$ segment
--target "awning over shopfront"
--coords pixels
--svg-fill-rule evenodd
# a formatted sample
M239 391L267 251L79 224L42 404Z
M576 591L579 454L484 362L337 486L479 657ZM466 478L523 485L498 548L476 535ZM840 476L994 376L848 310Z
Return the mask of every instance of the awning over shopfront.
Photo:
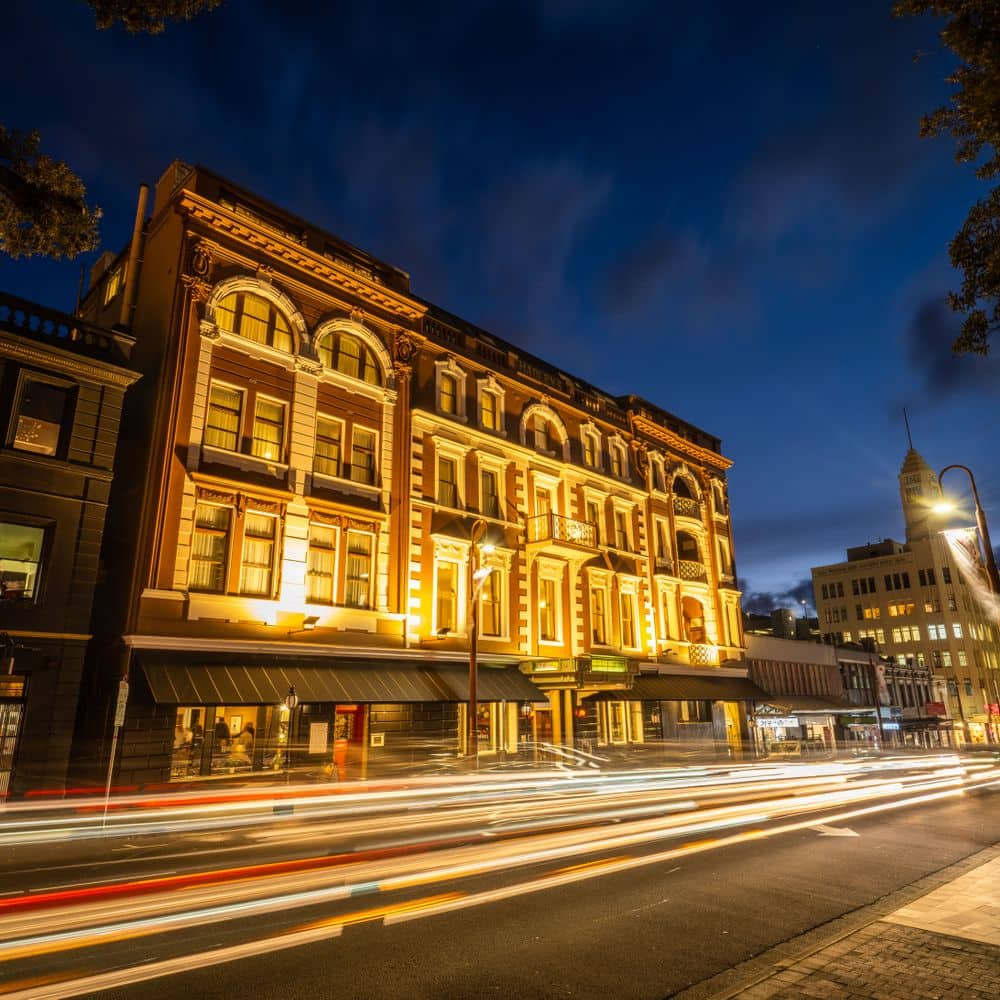
M357 662L310 657L305 665L276 661L280 658L263 657L266 663L255 662L253 657L241 657L239 662L207 662L208 657L193 658L185 654L143 653L139 662L153 697L158 704L217 705L259 705L280 703L293 685L301 703L378 703L463 702L468 700L468 669L460 665L377 660ZM545 702L548 698L515 667L495 667L479 664L477 695L479 701Z
M728 676L720 677L681 675L639 675L631 689L619 691L605 691L595 696L598 700L635 701L759 701L769 698L768 694L747 678Z

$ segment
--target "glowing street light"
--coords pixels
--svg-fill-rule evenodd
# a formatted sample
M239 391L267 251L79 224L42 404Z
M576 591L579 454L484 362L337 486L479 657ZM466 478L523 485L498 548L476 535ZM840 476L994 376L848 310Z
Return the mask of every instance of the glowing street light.
M944 474L952 469L960 469L968 475L974 500L977 527L984 551L984 558L991 589L994 594L1000 594L1000 576L993 551L985 516L981 503L973 474L969 468L963 465L953 464L942 469L938 476L939 483ZM935 505L933 509L936 513L946 513L955 509L955 503L944 501Z

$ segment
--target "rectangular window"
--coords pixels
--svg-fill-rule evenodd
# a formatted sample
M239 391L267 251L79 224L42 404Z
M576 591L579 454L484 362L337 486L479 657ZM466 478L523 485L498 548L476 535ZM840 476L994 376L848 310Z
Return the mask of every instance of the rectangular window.
M376 483L375 435L373 431L359 427L354 427L352 437L351 470L350 479L354 482L372 485Z
M320 474L338 478L341 474L342 438L343 428L341 422L321 415L317 419L314 467L314 471Z
M614 511L615 541L616 547L621 550L629 551L629 539L627 519L627 515L624 511L618 510Z
M963 637L961 624L955 621L952 625L952 632L954 637L958 639L962 639Z
M498 424L498 398L495 393L486 391L481 394L481 423L484 428L495 431L499 429Z
M457 617L458 595L457 587L458 575L458 564L450 562L441 562L437 564L436 579L436 627L438 634L457 631Z
M274 561L277 519L269 515L252 512L247 512L244 519L244 531L243 550L240 571L240 581L239 592L243 594L267 597L272 597L273 567Z
M123 286L126 267L123 265L118 265L111 269L106 280L104 292L104 304L107 305L114 299Z
M540 579L539 584L539 634L542 641L554 642L558 640L557 622L556 581L549 579Z
M655 523L655 554L657 558L665 559L669 557L669 545L668 536L669 526L667 522L663 520L657 520Z
M347 606L358 608L368 608L370 604L370 583L373 537L365 532L348 531L345 600Z
M199 503L196 508L189 586L191 590L218 593L224 592L226 587L226 568L232 520L231 508Z
M602 645L607 644L606 603L606 594L603 588L595 588L591 589L591 617L592 639L594 644Z
M612 475L619 478L624 478L624 467L622 451L621 447L613 443L609 448Z
M483 582L480 591L480 631L485 636L498 636L502 634L501 607L501 582L499 570L492 570Z
M447 373L441 373L439 382L440 390L440 412L447 414L454 415L457 411L457 381L455 377Z
M16 523L0 522L0 600L5 601L23 600L28 601L34 600L38 594L45 532L43 528Z
M602 532L598 504L588 500L585 505L587 522L595 526L595 543L600 544Z
M947 565L942 568L942 578L944 583L950 585L952 581L951 580L950 568Z
M442 456L438 460L438 485L437 502L442 505L453 508L458 507L457 478L457 464L454 459Z
M498 489L498 481L496 472L492 470L482 470L480 479L481 487L480 503L481 511L485 516L499 518L500 512Z
M54 456L59 454L63 428L69 414L71 389L39 379L27 378L22 382L12 448L43 455Z
M259 296L247 294L242 297L242 318L239 332L241 336L260 344L268 344L268 331L271 309L269 301Z
M712 701L683 701L679 703L679 721L686 723L703 723L712 721Z
M951 652L947 650L941 650L941 666L946 667L952 667L952 659Z
M336 529L331 526L311 523L309 527L306 584L306 599L309 603L332 604L334 599Z
M255 456L273 462L281 462L283 454L285 414L285 404L259 397L256 401L251 453Z
M968 665L968 661L967 652L964 650L958 650L958 662L959 666L965 667Z
M637 647L636 634L635 611L635 595L630 593L621 593L621 617L622 647L627 648L633 648Z
M584 461L586 465L593 468L597 466L597 456L596 443L594 435L590 433L585 433L583 437L583 441Z
M973 687L971 679L964 679L963 683L964 687L965 694L970 698L973 694Z
M208 412L205 430L205 443L210 446L230 451L239 451L239 438L243 399L243 394L239 391L213 382L210 389Z

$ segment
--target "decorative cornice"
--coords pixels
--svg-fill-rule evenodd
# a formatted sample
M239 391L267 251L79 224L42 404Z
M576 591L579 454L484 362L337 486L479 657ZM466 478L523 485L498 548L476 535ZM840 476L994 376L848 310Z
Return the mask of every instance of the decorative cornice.
M637 432L643 433L678 452L704 464L723 471L731 467L733 461L711 450L695 444L672 431L638 414L632 414L633 429Z
M0 351L17 359L92 381L128 388L141 377L139 373L130 371L112 364L81 357L62 350L55 344L50 350L43 346L0 331Z
M184 191L178 199L177 205L180 211L240 241L326 281L342 291L366 302L372 307L388 312L411 322L422 319L426 309L380 285L368 281L354 272L270 230L258 229L249 221L190 191Z

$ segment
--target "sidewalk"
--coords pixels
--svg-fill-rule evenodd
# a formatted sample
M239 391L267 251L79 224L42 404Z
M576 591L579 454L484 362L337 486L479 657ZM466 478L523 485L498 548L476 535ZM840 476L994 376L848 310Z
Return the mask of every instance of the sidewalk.
M835 1000L906 1000L913 998L965 998L989 1000L1000 996L1000 845L993 846L868 906L790 941L676 995L677 1000L726 1000L737 997L749 1000L793 1000L820 998Z

